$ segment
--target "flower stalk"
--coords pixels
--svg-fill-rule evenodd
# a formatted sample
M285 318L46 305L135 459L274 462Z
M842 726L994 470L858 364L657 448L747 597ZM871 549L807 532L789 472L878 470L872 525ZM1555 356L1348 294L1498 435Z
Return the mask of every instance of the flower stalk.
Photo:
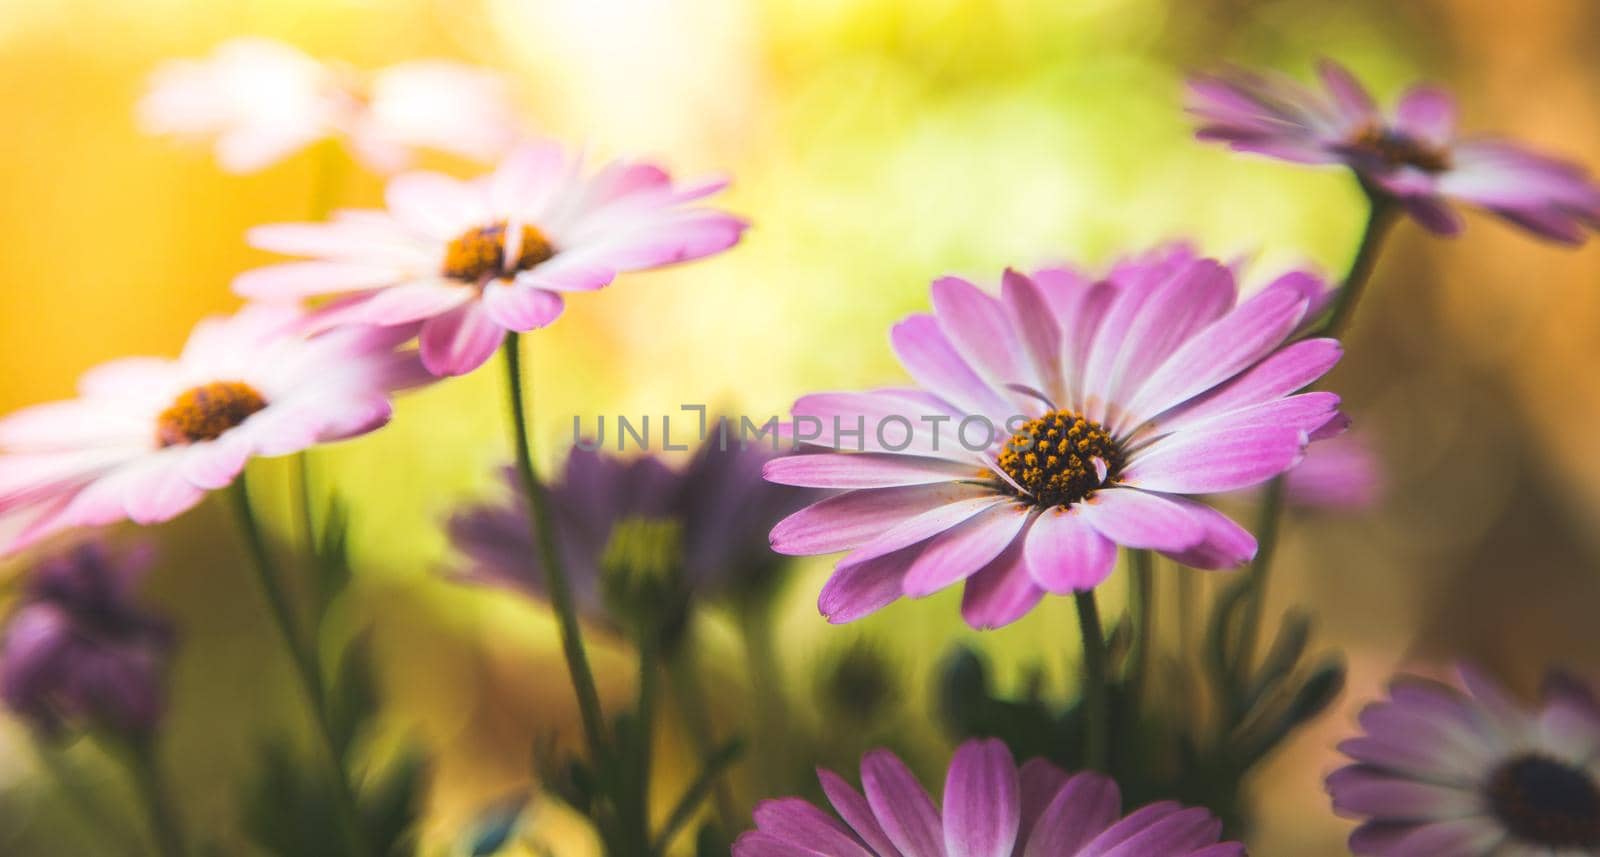
M1109 754L1109 700L1107 650L1094 589L1077 592L1074 596L1081 633L1083 660L1082 698L1085 714L1085 745L1084 768L1102 771L1107 770Z
M605 727L597 688L585 647L570 582L562 562L546 492L535 471L523 387L519 333L509 332L502 344L514 441L517 474L528 499L533 535L538 548L551 604L557 618L563 651L577 698L584 730L593 761L600 764L606 757Z
M290 656L296 676L312 709L314 730L330 769L336 812L348 846L357 857L370 857L371 851L366 839L353 789L332 726L322 674L313 646L306 644L297 629L291 604L282 584L251 503L246 477L242 473L230 488L240 529L252 557L257 579L269 609L269 614Z

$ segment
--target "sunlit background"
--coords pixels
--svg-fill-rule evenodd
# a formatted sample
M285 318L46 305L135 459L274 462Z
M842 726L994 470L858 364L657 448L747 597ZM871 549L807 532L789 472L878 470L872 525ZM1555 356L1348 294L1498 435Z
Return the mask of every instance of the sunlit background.
M272 0L0 0L0 412L70 394L80 371L121 354L174 353L198 316L232 309L231 276L268 258L243 243L249 225L305 218L313 204L314 152L245 178L221 173L207 151L139 135L132 112L147 73L166 57L202 55L228 36L260 33L366 68L418 57L448 57L503 70L536 129L601 153L654 155L682 174L729 172L737 181L722 203L755 223L736 251L676 271L624 277L604 292L574 300L559 324L530 338L537 440L545 466L557 465L574 416L672 414L686 401L776 415L801 393L901 381L886 340L890 323L927 305L927 281L949 271L992 282L1005 266L1104 258L1163 239L1188 236L1213 255L1253 254L1259 276L1302 262L1341 272L1361 229L1362 199L1349 177L1242 157L1193 142L1179 103L1182 73L1231 61L1306 74L1318 54L1345 60L1387 96L1418 76L1448 84L1461 98L1467 128L1502 131L1600 167L1600 5L1588 0L1343 0ZM1475 217L1464 239L1445 243L1405 224L1390 244L1334 385L1382 455L1386 500L1360 517L1295 518L1270 602L1310 607L1321 646L1346 652L1352 679L1340 705L1273 759L1257 780L1257 854L1341 855L1347 825L1330 815L1320 786L1356 710L1398 666L1435 670L1461 656L1479 659L1525 690L1547 662L1600 668L1600 379L1600 249L1561 250ZM459 503L491 495L508 448L498 373L482 372L408 397L388 430L315 455L318 468L352 501L360 579L350 618L374 621L391 737L421 741L437 758L428 793L428 841L441 845L483 805L528 787L535 738L571 726L571 696L545 612L513 597L457 586L440 522ZM287 663L273 646L223 508L210 503L160 532L172 556L151 582L151 596L178 617L183 642L167 749L187 820L229 835L240 771L252 766L261 737L303 718ZM1077 645L1069 603L1050 603L1010 628L979 635L959 623L953 593L896 605L859 625L828 627L813 606L828 563L813 562L785 587L777 637L786 683L804 694L817 663L865 636L905 668L906 747L930 771L942 770L949 747L927 710L926 674L952 640L980 640L1013 682L1025 666L1042 663L1060 694ZM19 724L0 729L0 853L86 854L56 787L40 775ZM340 205L377 204L382 182L347 162L337 190ZM552 807L534 819L561 855L590 853ZM696 633L710 652L731 646L730 624L710 615ZM600 658L608 692L628 694L625 659ZM712 657L714 683L745 687L737 659ZM253 466L258 485L285 484L286 466ZM466 175L477 167L442 160L431 165Z

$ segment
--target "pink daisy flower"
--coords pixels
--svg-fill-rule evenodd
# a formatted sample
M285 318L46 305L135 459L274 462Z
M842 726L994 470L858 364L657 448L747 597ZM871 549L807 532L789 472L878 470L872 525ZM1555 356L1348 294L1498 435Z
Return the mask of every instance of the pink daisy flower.
M401 169L412 160L414 149L425 148L482 160L498 158L521 136L521 125L499 74L449 61L412 61L370 73L318 61L286 43L254 37L224 41L207 59L170 61L153 73L149 89L137 107L140 123L145 132L201 140L214 138L217 156L224 169L240 173L258 171L322 139L342 139L361 162L383 173Z
M1154 803L1123 816L1118 784L1103 775L1086 771L1070 776L1041 758L1018 767L1006 746L998 740L972 740L959 747L948 769L942 811L899 758L883 749L865 755L861 768L862 792L831 771L818 770L821 785L838 818L799 798L765 801L754 812L757 830L743 834L732 848L734 857L1020 857L1027 855L1063 857L1242 857L1246 851L1238 842L1220 842L1222 823L1205 810L1168 802Z
M766 476L777 483L844 490L785 519L770 533L774 549L791 555L848 551L820 595L819 608L833 623L856 620L905 595L921 597L965 580L962 614L974 627L995 627L1017 620L1046 594L1091 590L1113 571L1119 546L1157 551L1200 569L1231 567L1253 558L1256 540L1234 522L1188 495L1228 492L1262 483L1296 465L1310 439L1343 428L1335 394L1297 392L1329 370L1341 355L1337 341L1317 338L1286 344L1322 286L1305 275L1284 276L1240 303L1230 270L1180 248L1123 263L1099 281L1064 270L1044 270L1031 277L1008 270L998 299L957 277L938 280L932 287L934 314L912 316L893 328L891 339L900 361L921 387L806 396L794 405L796 439L853 451L786 456L767 464Z
M328 223L263 226L249 232L249 241L259 248L316 259L273 266L242 274L233 285L242 296L274 300L294 300L315 295L339 295L318 313L316 323L323 327L346 323L387 325L420 323L423 362L437 375L459 375L479 367L494 353L508 331L527 332L550 324L564 311L563 293L600 289L621 272L649 269L708 256L737 244L746 224L736 217L691 203L720 191L727 183L716 179L679 188L662 169L650 164L616 161L586 175L581 157L546 142L517 149L491 174L471 181L430 173L411 173L392 180L387 189L388 211L341 211Z
M414 352L395 351L411 333L403 329L349 328L306 340L297 334L305 320L295 309L257 307L200 322L177 360L138 357L117 360L90 371L81 379L78 399L35 406L0 419L0 518L23 518L19 533L0 549L9 553L69 527L104 525L126 519L145 525L166 521L196 505L207 492L231 484L252 456L279 456L369 432L385 424L391 416L390 393L428 379Z
M1353 854L1381 857L1565 857L1600 853L1600 704L1590 688L1568 676L1553 672L1536 707L1522 705L1486 676L1465 667L1461 670L1465 691L1423 679L1403 678L1391 685L1389 699L1366 707L1359 717L1366 734L1339 745L1355 762L1333 773L1326 782L1337 813L1363 820L1348 842Z
M1600 191L1584 168L1500 140L1456 137L1456 107L1449 94L1432 86L1415 86L1401 96L1392 114L1385 113L1359 82L1343 67L1325 59L1318 68L1325 92L1318 92L1286 78L1236 70L1220 76L1196 76L1189 81L1188 110L1200 120L1199 139L1224 142L1236 150L1262 154L1299 163L1345 165L1356 171L1368 189L1399 201L1418 222L1438 234L1457 235L1463 224L1450 202L1457 201L1480 207L1545 238L1575 244L1585 241L1588 229L1600 228Z

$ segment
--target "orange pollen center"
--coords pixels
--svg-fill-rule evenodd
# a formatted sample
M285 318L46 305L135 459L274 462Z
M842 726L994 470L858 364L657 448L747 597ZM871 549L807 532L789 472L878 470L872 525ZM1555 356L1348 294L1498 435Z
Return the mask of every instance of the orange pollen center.
M1452 166L1449 152L1402 133L1376 125L1367 125L1354 134L1348 143L1352 148L1375 157L1390 167L1411 166L1429 173L1444 172Z
M204 384L186 391L159 415L157 422L157 440L161 448L214 440L267 406L266 400L253 387L239 381L221 381Z
M451 241L448 245L442 271L445 276L473 284L477 284L508 274L530 269L554 256L554 249L543 233L534 226L522 225L520 250L514 266L507 269L505 255L506 222L502 222L469 230Z
M1006 443L998 459L999 467L1020 486L1028 491L1038 506L1066 506L1087 498L1097 489L1114 479L1124 465L1124 455L1116 442L1100 424L1069 410L1056 410L1029 421Z

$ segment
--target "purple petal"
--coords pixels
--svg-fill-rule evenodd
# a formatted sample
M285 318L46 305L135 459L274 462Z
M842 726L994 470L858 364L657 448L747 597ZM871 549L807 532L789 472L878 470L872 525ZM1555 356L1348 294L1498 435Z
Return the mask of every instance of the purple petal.
M812 555L854 549L901 523L925 512L962 500L993 495L992 489L979 485L942 483L936 484L853 491L825 499L800 510L779 522L771 532L770 540L774 551L788 555Z
M461 306L445 314L428 320L421 329L420 342L423 363L430 372L439 377L463 375L479 367L491 357L504 341L506 330L493 321L477 301Z
M842 489L863 489L931 484L972 478L976 470L972 466L942 459L879 453L816 453L781 457L767 462L763 469L763 477L769 481L790 486Z
M1203 393L1231 378L1269 354L1294 330L1304 316L1309 301L1292 285L1281 284L1256 295L1190 339L1145 380L1128 406L1129 415L1138 421L1153 417Z
M1401 200L1407 213L1422 226L1435 233L1446 237L1458 235L1464 229L1464 223L1460 215L1452 209L1443 197L1427 196L1410 196Z
M817 773L824 792L833 807L858 836L875 854L887 857L895 853L895 849L877 821L866 798L833 772L819 769Z
M968 579L964 588L961 609L964 620L975 629L984 630L1002 627L1019 619L1042 600L1043 590L1034 585L1028 573L1023 552L1024 540L1016 540L998 557L987 566Z
M1368 92L1350 72L1341 65L1331 60L1323 59L1318 64L1318 73L1346 121L1353 126L1378 118L1378 107Z
M742 834L732 847L732 857L829 857L827 855L793 843L785 841L766 833L753 831Z
M1076 507L1056 507L1045 511L1036 519L1026 538L1025 558L1031 578L1048 593L1063 594L1092 589L1106 579L1114 568L1117 556L1117 546L1091 526Z
M931 298L939 326L967 363L992 384L998 386L1016 382L1037 388L1041 383L1028 356L1020 350L1004 306L997 300L967 281L956 277L947 277L934 281L931 287Z
M1092 772L1084 772L1073 776L1057 794L1042 815L1027 842L1023 857L1056 857L1060 855L1077 855L1080 849L1113 824L1120 814L1121 798L1117 784L1111 778Z
M1401 98L1395 111L1399 130L1407 135L1437 148L1447 147L1455 133L1456 111L1454 101L1448 93L1441 89L1430 86L1416 86L1407 91Z
M754 810L754 819L758 830L785 842L801 844L814 852L841 857L873 857L840 823L818 808L799 798L762 801Z
M993 739L968 741L957 750L949 767L944 793L944 837L949 857L1010 857L1016 840L1020 821L1019 779L1015 761L1003 742Z
M1298 342L1279 350L1205 396L1156 420L1156 430L1169 432L1192 426L1204 420L1283 397L1305 387L1328 372L1342 356L1342 346L1334 339L1313 339Z
M902 581L909 566L920 553L921 547L911 547L853 565L839 565L824 585L818 597L818 610L831 624L844 624L867 616L901 597L903 592Z
M1104 536L1123 546L1173 552L1182 552L1199 544L1207 536L1204 524L1185 506L1165 497L1131 488L1112 488L1098 491L1091 498L1076 505L1082 512L1086 521Z
M1234 568L1252 560L1257 553L1257 541L1248 531L1221 513L1202 503L1175 497L1174 501L1184 506L1204 526L1205 534L1201 542L1181 552L1166 552L1166 555L1183 565L1198 569L1215 569Z
M901 587L909 597L924 597L969 577L992 561L1015 540L1029 519L1028 511L1016 503L993 506L935 537L926 544L920 555L907 571Z
M863 544L841 560L840 567L858 564L922 542L953 528L980 513L995 507L1015 503L1013 498L991 492L984 496L959 500L933 509L905 520Z
M964 359L943 333L936 318L931 315L913 315L896 325L891 332L891 341L895 352L902 364L918 384L961 409L966 414L1005 418L1011 415L1012 407Z
M526 332L544 327L555 321L563 312L564 300L560 294L540 289L523 287L497 279L484 288L482 296L483 310L494 323L505 329Z
M1046 759L1036 757L1025 762L1021 767L1019 773L1021 801L1021 814L1017 842L1026 843L1048 807L1069 779L1067 774Z
M865 796L884 832L904 857L946 857L938 808L907 767L893 754L885 750L876 750L867 754L862 763L862 777Z
M1260 484L1291 468L1301 460L1309 435L1296 426L1261 425L1209 430L1189 430L1165 437L1135 455L1121 478L1126 485L1152 491L1183 494L1221 493Z

